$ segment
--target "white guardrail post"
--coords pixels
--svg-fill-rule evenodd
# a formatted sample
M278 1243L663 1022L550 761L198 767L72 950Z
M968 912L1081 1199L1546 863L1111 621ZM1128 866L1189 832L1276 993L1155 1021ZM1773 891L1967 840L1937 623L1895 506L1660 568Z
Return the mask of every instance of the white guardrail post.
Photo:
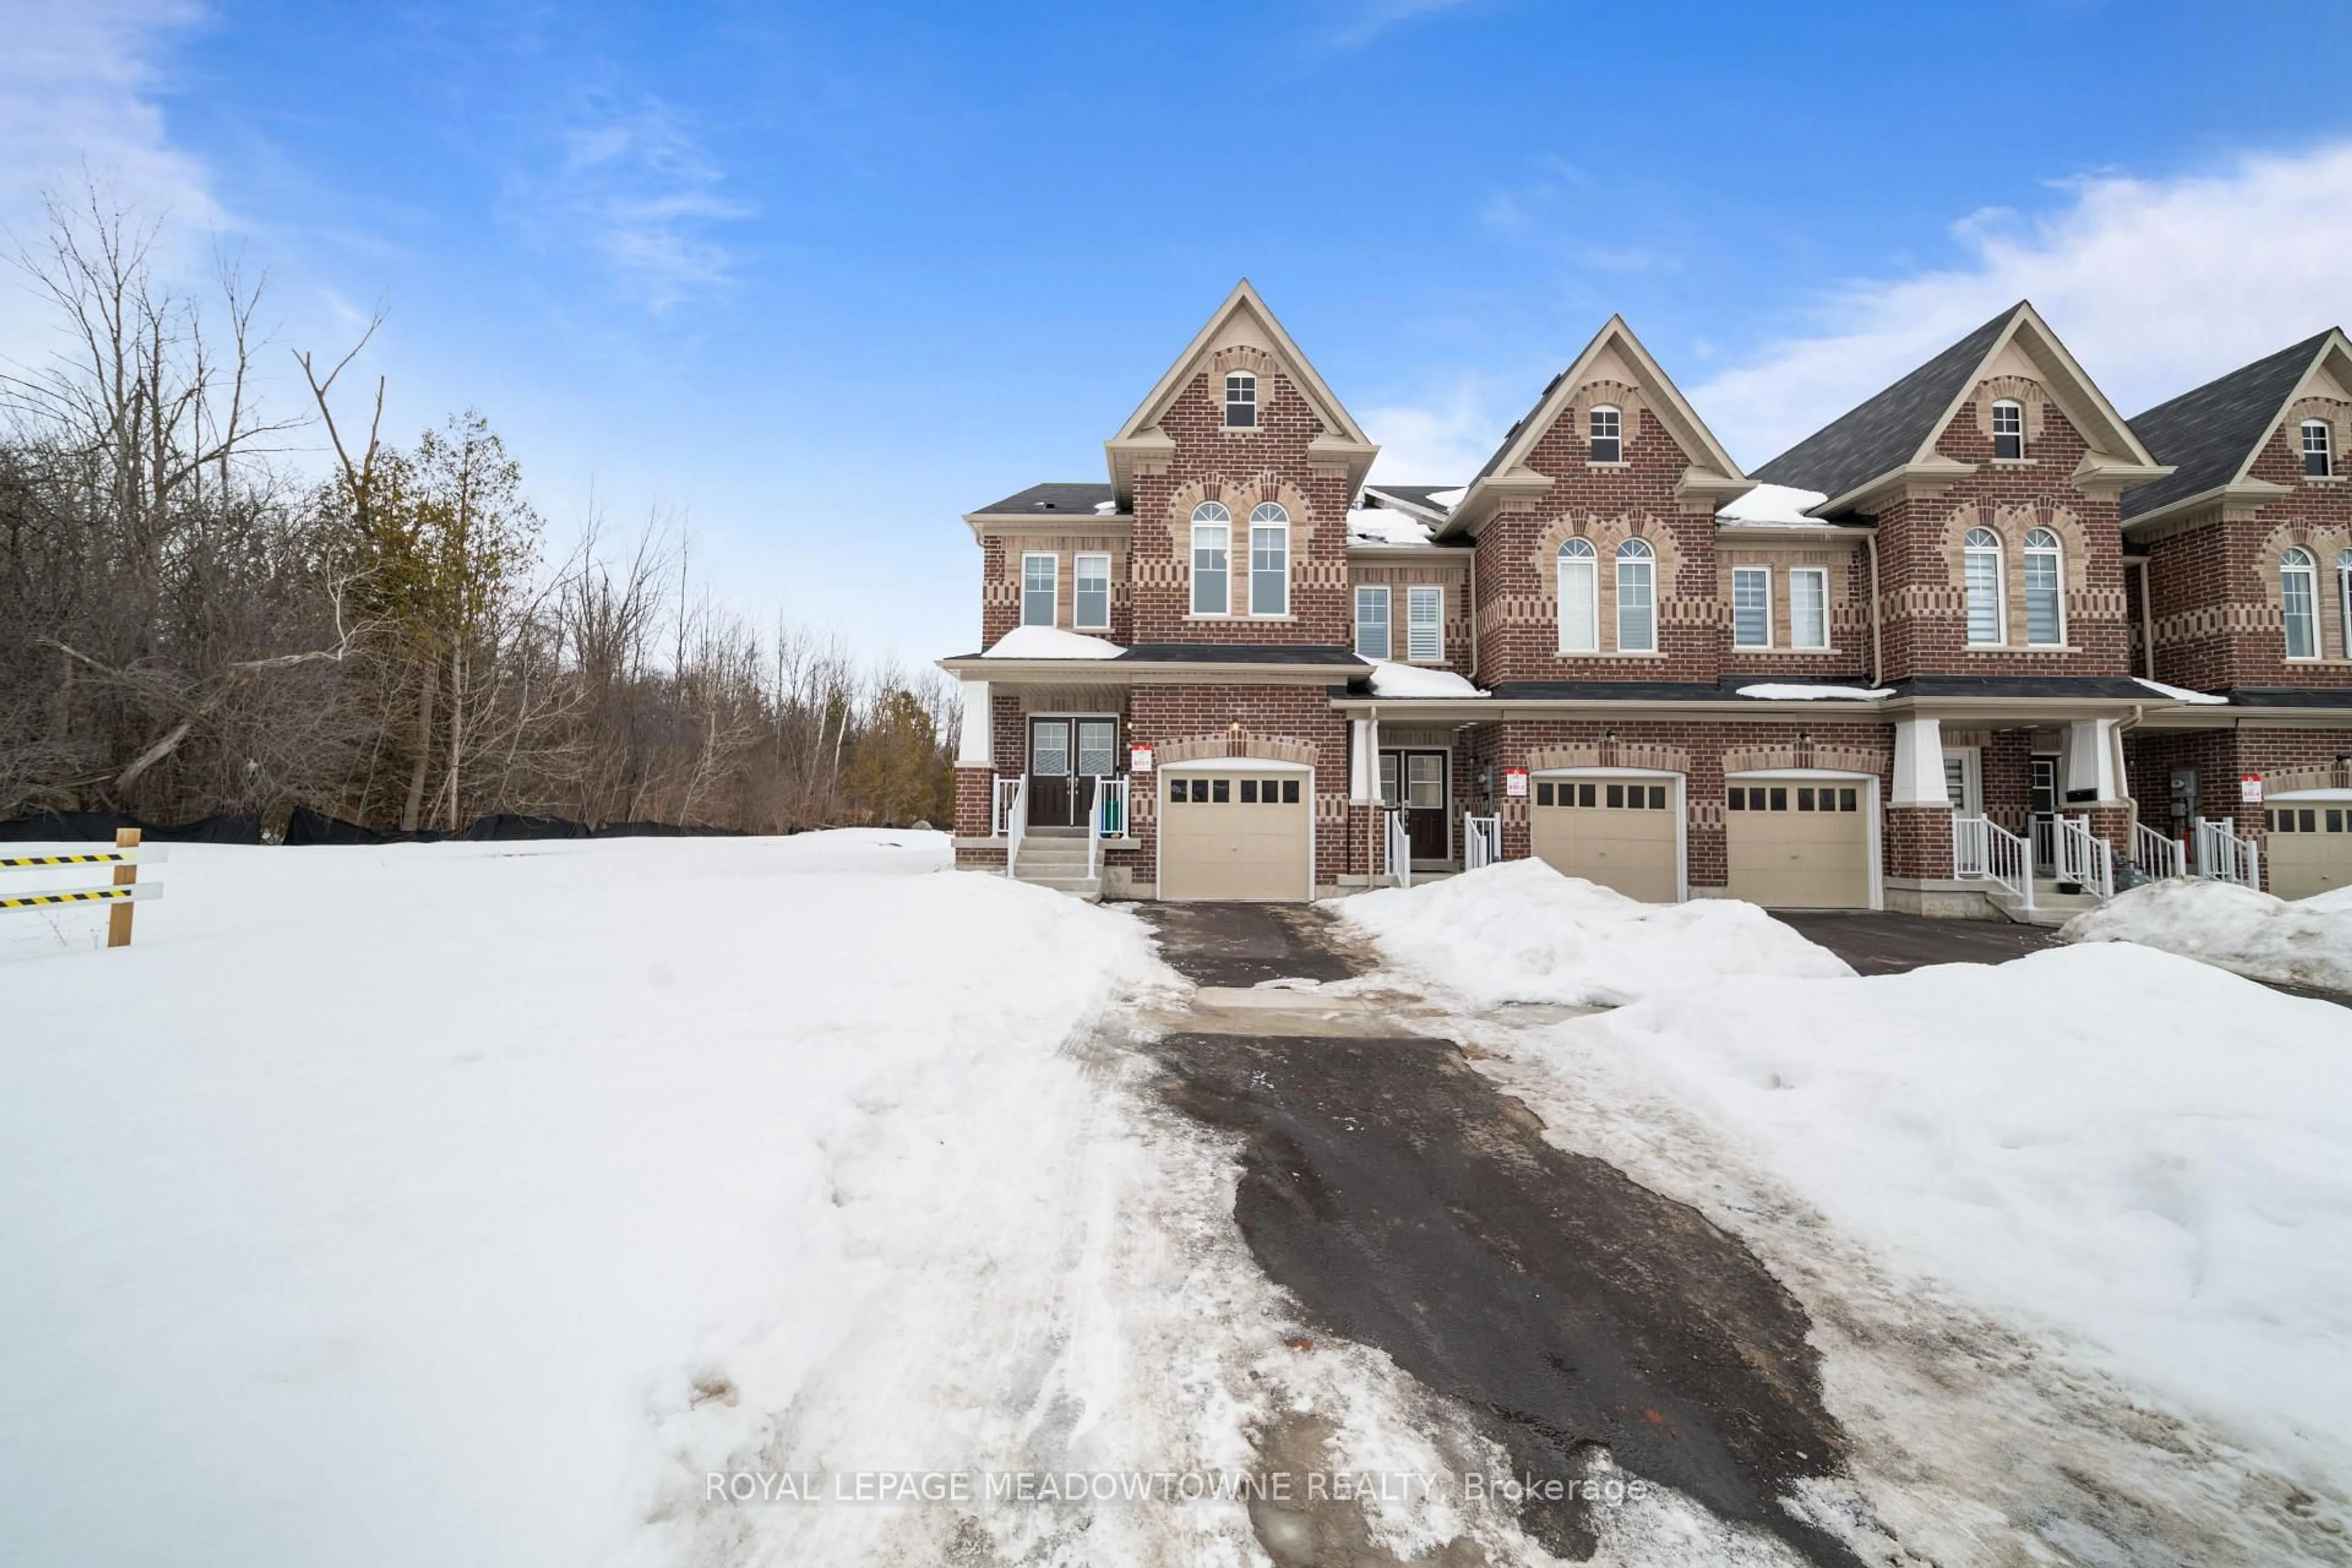
M1500 860L1500 816L1496 815L1483 817L1466 813L1465 818L1465 871L1479 869Z
M1385 826L1385 854L1389 871L1395 878L1397 886L1410 888L1412 875L1409 835L1406 828L1403 811L1400 808L1384 808Z
M163 896L161 884L138 882L138 866L162 863L169 858L165 847L142 847L140 829L120 829L115 849L0 857L0 872L107 867L114 868L110 884L103 886L42 889L0 895L0 912L100 904L109 906L108 947L128 946L131 942L133 904Z
M1095 805L1089 816L1087 879L1091 881L1100 875L1102 840L1125 836L1131 784L1131 778L1119 776L1097 779Z

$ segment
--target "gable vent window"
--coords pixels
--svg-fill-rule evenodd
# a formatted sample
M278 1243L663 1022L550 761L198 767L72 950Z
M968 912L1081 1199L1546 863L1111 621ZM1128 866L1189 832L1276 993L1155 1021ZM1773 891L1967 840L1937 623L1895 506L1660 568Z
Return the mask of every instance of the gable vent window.
M1225 377L1225 426L1230 428L1256 428L1258 422L1257 380L1254 374L1234 372Z
M1968 643L1976 646L1998 646L2005 640L2005 609L2003 600L2001 547L1998 536L1987 528L1969 529L1964 540L1964 574Z
M1589 419L1590 437L1590 460L1596 463L1615 463L1621 461L1622 447L1621 410L1606 405L1591 409Z
M1057 557L1054 553L1032 552L1022 557L1022 625L1028 626L1054 626L1056 619Z
M2332 478L2332 433L2330 426L2325 420L2305 420L2301 426L2305 476L2312 478Z
M2281 560L2282 609L2286 658L2305 659L2316 658L2315 574L2311 555L2298 548L2286 551Z
M1994 403L1991 409L1994 454L1995 459L2019 459L2024 457L2024 418L2022 405L2014 401L2001 400Z

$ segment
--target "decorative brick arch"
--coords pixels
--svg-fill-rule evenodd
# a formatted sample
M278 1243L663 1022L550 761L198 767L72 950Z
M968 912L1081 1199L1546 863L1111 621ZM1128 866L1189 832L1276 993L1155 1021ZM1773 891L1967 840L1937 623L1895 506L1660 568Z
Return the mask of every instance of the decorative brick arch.
M1167 526L1171 552L1167 563L1175 572L1174 582L1189 585L1191 568L1191 521L1193 510L1205 500L1221 501L1232 515L1233 532L1228 544L1228 570L1233 587L1228 603L1237 605L1245 601L1248 569L1248 521L1251 510L1265 501L1278 501L1288 514L1291 614L1296 614L1297 595L1302 587L1328 587L1345 577L1345 561L1318 562L1311 550L1318 524L1312 501L1297 485L1274 473L1262 472L1247 477L1210 476L1188 481L1171 490L1168 502Z
M1528 755L1528 767L1537 771L1573 768L1617 767L1687 774L1690 770L1689 752L1682 748L1654 745L1600 744L1556 747L1534 751Z
M1558 552L1570 537L1583 538L1593 545L1597 561L1597 623L1601 646L1595 653L1570 657L1609 657L1616 655L1615 551L1628 538L1642 538L1654 551L1654 588L1660 647L1667 626L1680 621L1683 600L1678 591L1684 556L1672 528L1664 521L1648 514L1623 513L1606 519L1589 513L1559 516L1538 534L1532 562L1541 590L1536 601L1556 640L1559 623Z
M1810 768L1882 775L1888 768L1889 753L1882 749L1806 745L1801 743L1783 746L1738 748L1725 751L1721 764L1724 774Z
M2020 405L2023 415L2025 438L2029 446L2043 435L2048 395L2041 384L2031 378L2014 374L1993 375L1979 384L1974 396L1974 412L1978 429L1988 442L1992 438L1992 405L1997 401L2011 401Z
M1638 386L1612 380L1596 380L1586 384L1574 394L1561 417L1572 421L1571 430L1579 439L1589 438L1589 414L1596 406L1612 406L1621 412L1622 449L1631 452L1638 437L1647 407L1643 394Z
M2340 528L2290 522L2281 524L2263 539L2256 552L2254 569L2261 580L2259 606L2251 610L2254 626L2280 637L2279 651L2283 658L2284 629L2282 566L2284 554L2290 548L2300 548L2313 558L2316 653L2322 660L2344 658L2345 637L2342 605L2336 580L2336 556L2352 544L2352 536Z
M2311 790L2352 788L2352 766L2340 765L2266 771L2263 774L2265 795Z
M2047 528L2060 539L2062 598L2068 641L2084 618L2118 618L2125 613L2120 590L2096 590L2088 585L2088 566L2093 557L2090 538L2079 516L2063 501L2045 495L2020 503L2003 506L1990 500L1965 502L1948 514L1941 542L1954 609L1966 613L1965 536L1979 526L1991 531L2000 540L2008 647L2027 647L2028 626L2024 615L2024 540L2034 528Z
M1228 732L1197 736L1157 743L1154 754L1162 765L1195 761L1247 758L1293 763L1313 766L1319 764L1321 753L1317 742L1288 736L1268 736L1245 732L1237 738Z

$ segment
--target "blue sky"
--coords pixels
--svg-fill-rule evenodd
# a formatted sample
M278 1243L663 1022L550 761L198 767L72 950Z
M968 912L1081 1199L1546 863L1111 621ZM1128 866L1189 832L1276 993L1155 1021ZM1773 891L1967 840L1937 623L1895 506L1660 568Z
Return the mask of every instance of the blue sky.
M559 537L577 530L593 498L621 529L658 507L685 519L718 595L761 621L778 610L915 660L966 649L976 635L976 556L958 514L1034 479L1099 478L1101 445L1238 277L1250 276L1404 481L1460 476L1612 310L1622 311L1743 462L1753 466L2020 294L2031 294L2126 413L2352 312L2352 132L2338 85L2352 12L2328 5L1567 6L1507 0L1334 0L1172 7L419 4L364 7L178 0L0 0L19 51L0 79L0 216L21 230L33 183L87 164L171 221L188 267L218 244L270 270L283 344L336 348L379 302L390 316L367 364L390 377L396 435L474 405L507 435ZM0 308L0 353L37 354L43 340L20 306Z

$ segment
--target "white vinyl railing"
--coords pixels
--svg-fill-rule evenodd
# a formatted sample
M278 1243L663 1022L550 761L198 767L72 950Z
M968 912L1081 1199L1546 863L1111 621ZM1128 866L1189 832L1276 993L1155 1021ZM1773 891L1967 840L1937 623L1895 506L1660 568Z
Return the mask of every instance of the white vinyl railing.
M2164 879L2186 875L2184 848L2181 843L2142 824L2135 824L2135 862L2150 879Z
M1383 812L1385 858L1387 868L1400 887L1411 887L1412 879L1410 838L1402 809L1386 808Z
M1099 876L1102 840L1126 837L1131 783L1128 776L1097 778L1095 782L1095 804L1089 816L1087 877L1090 880Z
M1501 820L1499 815L1482 816L1465 815L1465 871L1479 869L1502 859Z
M2115 897L2113 847L2091 832L2087 815L2073 818L2056 817L2053 827L2056 875L2061 883L2074 883L2105 901Z
M1015 862L1026 828L1026 780L1025 775L994 779L993 816L996 836L1003 838L1006 845L1006 870L1008 878L1015 875Z
M2053 814L2037 814L2030 816L2028 832L2032 842L2034 869L2056 875L2059 862L2057 826L2060 819Z
M1953 821L1955 877L1991 880L2019 899L2026 910L2033 909L2033 848L2026 838L2007 832L1982 817L1955 817Z
M2235 837L2227 824L2199 817L2192 820L2196 874L2252 888L2260 887L2259 847L2253 840Z

